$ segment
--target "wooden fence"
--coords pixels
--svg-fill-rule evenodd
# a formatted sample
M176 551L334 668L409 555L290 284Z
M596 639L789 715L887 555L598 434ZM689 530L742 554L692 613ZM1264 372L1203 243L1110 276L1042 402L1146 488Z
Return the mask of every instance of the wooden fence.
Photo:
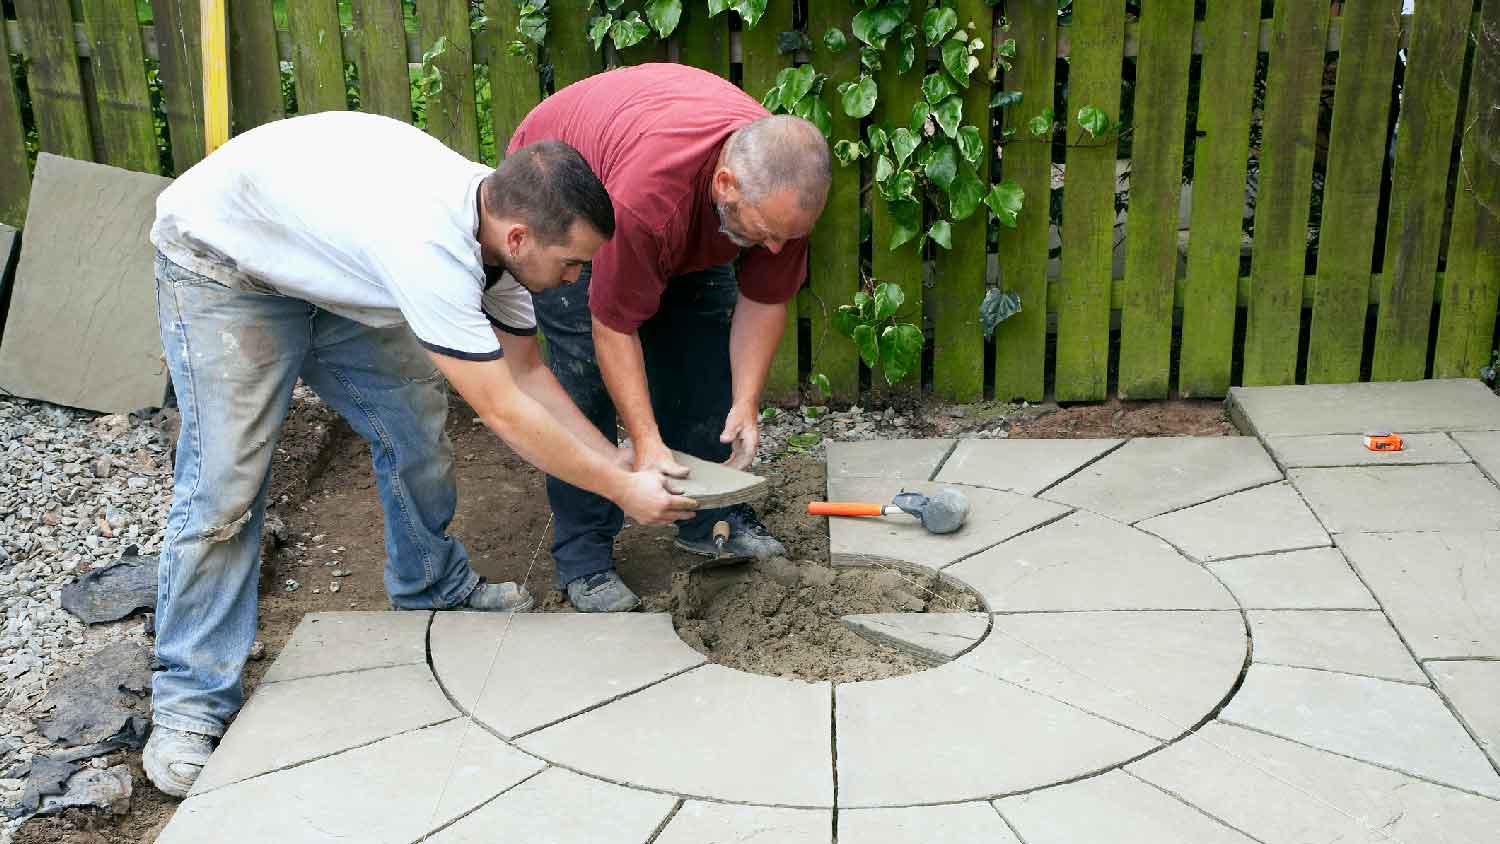
M999 112L985 139L1016 128L990 177L1015 179L1028 195L1020 222L987 248L984 212L954 226L952 250L885 249L890 222L859 166L837 167L829 205L815 233L809 277L768 387L772 397L789 398L809 372L826 373L838 400L854 399L869 382L852 344L828 330L828 314L863 284L862 254L874 278L904 285L907 315L928 329L923 385L944 397L1081 400L1224 395L1229 385L1475 376L1494 349L1500 277L1500 230L1491 199L1500 194L1500 167L1475 155L1475 116L1500 103L1496 57L1472 46L1482 25L1500 23L1500 12L1468 0L1417 0L1414 16L1401 16L1402 0L1278 0L1264 20L1261 0L1075 0L1009 0L997 11L982 0L947 0L998 44L1015 38L1014 69L966 94L966 113L983 113L993 91L1020 90L1026 105ZM821 37L832 26L847 31L854 8L844 0L771 0L758 26L746 30L730 13L709 17L706 0L685 0L682 23L670 40L600 54L588 41L584 0L552 0L549 34L539 64L506 52L516 35L518 3L504 0L229 0L232 118L235 132L298 112L359 107L421 124L453 148L474 158L499 146L541 94L619 63L678 59L731 77L758 98L785 66L809 59L838 83L858 74L858 51L829 52ZM196 0L4 0L10 61L0 65L0 221L22 226L34 149L146 171L181 172L201 158L203 143ZM886 62L875 119L902 114L919 95L920 70L898 76ZM979 330L978 302L993 284L1019 293L1023 308L986 341ZM1084 102L1127 118L1119 144L1083 144L1075 113ZM445 82L430 103L412 92L415 67L441 36L448 48L433 60ZM1062 128L1053 142L1032 139L1026 122L1051 104ZM859 138L862 121L845 116L829 90L834 138ZM781 33L802 29L812 50L780 52ZM861 238L861 206L872 212L873 238Z

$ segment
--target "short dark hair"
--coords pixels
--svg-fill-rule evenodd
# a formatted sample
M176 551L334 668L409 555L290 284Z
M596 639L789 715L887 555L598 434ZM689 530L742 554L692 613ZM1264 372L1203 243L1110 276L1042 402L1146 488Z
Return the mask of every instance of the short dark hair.
M614 208L605 187L577 150L562 141L544 140L521 147L508 155L484 181L484 199L489 215L517 217L527 224L544 245L564 244L575 220L582 219L606 239L613 236L615 228Z

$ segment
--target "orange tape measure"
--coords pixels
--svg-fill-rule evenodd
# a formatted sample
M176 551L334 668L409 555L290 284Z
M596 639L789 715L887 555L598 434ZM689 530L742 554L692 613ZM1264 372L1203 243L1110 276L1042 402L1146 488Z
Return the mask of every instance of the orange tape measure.
M1402 437L1398 434L1391 432L1367 432L1362 439L1367 450L1376 451L1399 451L1403 449L1404 445Z

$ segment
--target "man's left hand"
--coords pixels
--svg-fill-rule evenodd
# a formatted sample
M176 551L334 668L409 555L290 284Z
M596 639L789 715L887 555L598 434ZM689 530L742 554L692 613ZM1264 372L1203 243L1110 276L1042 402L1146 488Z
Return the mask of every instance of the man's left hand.
M730 458L724 463L729 467L742 470L748 468L756 455L760 440L758 409L754 406L736 405L730 411L726 418L726 424L720 439L721 443L733 443L733 448Z

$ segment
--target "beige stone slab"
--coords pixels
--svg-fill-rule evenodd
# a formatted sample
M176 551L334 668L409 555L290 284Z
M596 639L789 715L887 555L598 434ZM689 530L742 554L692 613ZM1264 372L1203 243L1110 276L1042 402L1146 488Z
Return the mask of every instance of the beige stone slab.
M841 809L838 815L839 840L867 844L990 844L1021 844L991 805L982 801L947 805L881 809Z
M697 501L701 509L721 508L751 502L764 497L769 488L766 479L749 473L727 467L722 464L703 460L681 452L673 451L674 459L691 471L687 478L672 481L684 494Z
M1062 844L1066 842L1107 842L1111 844L1254 844L1253 840L1148 784L1118 770L1094 778L996 801L996 807L1026 841L1041 844Z
M169 379L160 342L153 277L154 248L148 240L157 195L171 182L166 178L43 153L38 158L33 177L27 219L0 356L0 383L9 394L104 412L128 412L162 405Z
M431 727L397 735L371 744L189 798L178 807L157 844L266 844L328 844L357 841L363 844L408 844L543 769L543 764L506 745L466 719L456 719Z
M1403 433L1403 449L1399 451L1373 451L1365 447L1362 434L1346 434L1299 436L1276 436L1267 438L1266 445L1280 464L1286 469L1369 465L1373 466L1469 462L1469 458L1446 433Z
M888 613L847 615L841 617L841 622L868 640L893 647L935 664L946 662L971 647L983 637L989 626L990 616L984 613L944 612Z
M1491 530L1500 528L1500 491L1472 464L1421 466L1363 467L1290 470L1292 481L1329 531L1334 533Z
M1222 720L1487 796L1500 798L1500 776L1431 688L1324 671L1253 664L1241 688L1221 715Z
M1208 567L1233 592L1242 607L1256 609L1378 609L1377 603L1337 549L1327 548L1257 556L1211 563Z
M935 479L939 482L970 485L1034 495L1061 480L1119 445L1120 439L1026 439L1008 440L970 439L960 441Z
M1239 678L1247 657L1247 641L1241 614L1231 611L1163 612L1113 612L1034 613L996 616L992 632L984 642L955 662L1166 741L1175 738L1201 722L1225 700Z
M562 765L603 778L699 798L790 807L825 808L833 806L833 776L831 758L830 684L814 684L746 673L715 665L705 665L520 739L521 748Z
M775 842L779 844L831 844L833 823L832 812L827 810L792 809L724 804L689 800L675 814L652 844L735 844L739 842Z
M1374 382L1350 384L1231 388L1229 400L1230 413L1241 429L1264 437L1299 434L1358 434L1372 430L1389 430L1403 433L1500 429L1500 400L1476 378L1401 382Z
M305 616L262 679L262 684L327 674L425 662L427 657L426 636L431 613L404 611L382 612L335 612L311 613Z
M457 716L425 664L383 668L273 683L257 688L231 726L194 784L192 794L200 794L244 779L447 720Z
M670 796L615 785L553 767L518 785L447 828L424 840L433 844L496 844L500 842L533 842L549 844L643 844L668 816L675 802Z
M1347 558L1376 595L1389 616L1419 659L1446 657L1500 657L1500 531L1409 534L1342 535L1337 539Z
M870 478L930 480L954 447L957 441L950 439L894 439L852 442L828 442L827 447L827 477L831 480L837 478Z
M1475 432L1456 433L1451 436L1463 450L1493 482L1500 483L1500 431Z
M987 799L1056 783L1112 767L1158 745L1154 739L955 662L919 673L877 681L845 683L836 686L837 752L840 809L884 807Z
M1043 497L1129 523L1199 504L1236 491L1282 480L1282 475L1258 441L1247 437L1168 437L1135 439L1047 491Z
M1452 705L1464 723L1494 764L1500 767L1500 661L1435 661L1425 664L1440 691Z
M1008 541L944 570L977 590L993 612L1085 610L1237 609L1233 596L1203 567L1190 561L1158 537L1092 514L1080 512Z
M952 487L963 493L971 505L966 522L957 532L939 535L928 532L917 519L904 513L881 517L829 517L830 554L835 565L850 565L877 562L905 563L938 569L1068 513L1068 507L1008 492L969 487ZM947 485L924 482L879 479L847 478L829 480L829 498L834 501L888 503L901 491L917 491L931 496Z
M1417 780L1399 773L1232 726L1213 723L1178 743L1128 766L1127 771L1173 793L1206 813L1263 842L1308 842L1350 844L1491 844L1500 825L1500 802Z
M1336 671L1398 681L1426 684L1427 679L1384 615L1378 611L1252 611L1248 614L1254 643L1255 662Z
M444 612L436 615L431 634L433 667L444 686L463 709L508 739L558 721L704 663L705 658L681 641L673 628L670 615L659 613L530 613L508 618L505 614Z
M1136 526L1167 540L1196 559L1206 561L1239 556L1247 556L1331 545L1331 539L1293 487L1286 483L1277 483L1226 496L1203 504L1143 521Z

